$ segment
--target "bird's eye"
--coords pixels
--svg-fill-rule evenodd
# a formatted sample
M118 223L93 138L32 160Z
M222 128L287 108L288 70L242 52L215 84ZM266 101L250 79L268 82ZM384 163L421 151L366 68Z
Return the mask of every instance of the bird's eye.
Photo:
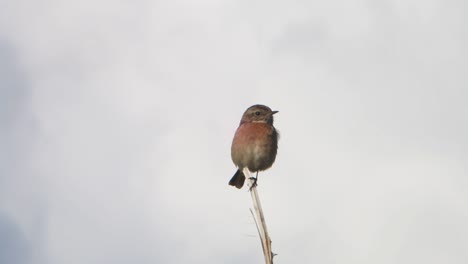
M261 114L260 111L256 111L255 114L257 116L259 116Z

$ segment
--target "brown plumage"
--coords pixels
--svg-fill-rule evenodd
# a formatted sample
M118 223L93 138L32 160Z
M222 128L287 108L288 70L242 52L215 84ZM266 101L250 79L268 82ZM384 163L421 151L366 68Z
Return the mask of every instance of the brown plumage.
M234 164L239 168L229 182L229 184L241 189L245 181L245 176L243 172L243 168L247 168L252 172L256 172L265 170L271 167L275 160L277 152L278 133L273 125L273 115L279 111L272 111L269 107L262 105L253 105L246 110L243 115L239 126L234 137L231 148L231 156Z

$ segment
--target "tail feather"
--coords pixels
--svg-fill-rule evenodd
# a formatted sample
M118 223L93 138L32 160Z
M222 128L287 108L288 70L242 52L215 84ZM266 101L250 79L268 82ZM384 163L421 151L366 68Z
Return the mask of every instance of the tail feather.
M240 189L243 187L245 180L246 179L244 174L241 170L237 170L236 172L229 182L229 185L234 186L239 189Z

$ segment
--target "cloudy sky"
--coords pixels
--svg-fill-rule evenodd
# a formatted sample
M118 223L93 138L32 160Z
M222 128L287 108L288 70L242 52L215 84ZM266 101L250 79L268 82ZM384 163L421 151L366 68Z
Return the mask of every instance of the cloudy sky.
M468 263L468 224L468 35L467 2L462 0L398 1L189 1L0 0L0 263L24 264L175 263L262 263L263 258L255 226L248 209L251 204L249 192L226 185L235 170L230 157L230 143L244 109L259 102L279 111L274 124L281 133L278 158L272 169L260 174L259 189L277 263L386 263Z

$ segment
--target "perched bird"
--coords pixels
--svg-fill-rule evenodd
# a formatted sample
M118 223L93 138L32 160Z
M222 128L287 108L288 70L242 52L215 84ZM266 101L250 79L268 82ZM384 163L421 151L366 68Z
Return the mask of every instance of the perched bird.
M247 168L252 172L257 173L254 184L255 185L258 177L258 171L262 171L271 167L275 160L277 152L278 133L273 125L273 115L279 111L273 111L268 107L264 105L253 105L247 109L244 113L234 136L231 148L231 156L232 160L238 169L228 184L240 189L244 184L245 180L245 176L243 172L243 168Z

